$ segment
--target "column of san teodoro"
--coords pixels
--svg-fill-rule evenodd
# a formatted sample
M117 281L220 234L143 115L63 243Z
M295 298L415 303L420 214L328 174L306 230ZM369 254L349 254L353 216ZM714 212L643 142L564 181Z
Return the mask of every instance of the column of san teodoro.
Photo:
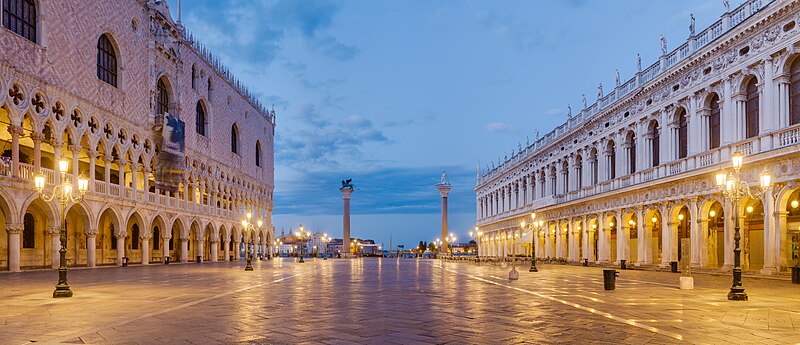
M67 264L73 266L120 265L125 257L132 263L175 261L213 261L239 258L243 219L248 212L265 225L256 230L256 251L267 253L273 234L272 222L274 113L267 110L216 58L171 17L165 0L113 0L95 1L73 0L3 0L3 27L0 31L0 146L0 270L17 271L31 267L58 266L62 219L66 218ZM74 180L81 174L90 180L84 201L68 205L65 217L57 203L42 201L34 187L34 176L41 174L46 178L45 190L50 190L64 178ZM65 175L59 173L59 160L66 160L69 165Z
M517 253L529 251L534 238L537 257L612 264L625 259L628 264L667 266L675 260L683 266L728 270L734 265L734 207L738 208L743 267L766 275L797 265L800 254L800 91L800 2L789 0L749 0L735 8L727 9L713 25L692 35L673 51L664 50L658 61L642 68L629 80L617 81L617 85L557 128L488 169L479 171L476 190L479 255L483 257L507 257L517 245ZM741 175L757 193L761 174L771 176L769 188L758 197L745 197L735 205L720 193L715 176L723 169L731 170L731 158L737 151L745 155ZM532 238L519 228L521 220L529 220L532 212L545 221Z

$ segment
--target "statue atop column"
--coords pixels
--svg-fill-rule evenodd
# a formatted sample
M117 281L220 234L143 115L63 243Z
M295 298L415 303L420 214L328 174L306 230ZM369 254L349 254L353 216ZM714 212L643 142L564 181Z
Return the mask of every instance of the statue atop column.
M689 25L690 36L694 36L695 34L695 19L692 12L691 14L690 12L690 27Z
M449 185L449 183L447 181L447 175L446 171L443 171L441 175L440 182L438 185Z

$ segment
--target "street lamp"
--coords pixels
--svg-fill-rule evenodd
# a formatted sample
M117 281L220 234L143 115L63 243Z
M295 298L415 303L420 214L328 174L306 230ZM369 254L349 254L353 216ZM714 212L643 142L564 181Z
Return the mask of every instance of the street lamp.
M537 222L535 212L531 212L531 219L532 221L530 225L531 229L532 237L531 247L532 249L532 255L531 266L528 272L538 272L538 268L536 266L535 246L536 242L536 238L539 232L544 225L544 221L540 219ZM521 221L521 226L524 232L525 226L525 221Z
M253 271L252 262L252 256L250 253L250 247L254 245L254 233L256 229L255 225L249 221L252 217L252 215L249 211L246 215L246 219L242 219L241 223L243 227L243 231L245 231L250 240L250 244L246 249L246 264L245 271ZM263 223L260 218L257 222L257 228L261 230Z
M55 186L51 194L44 192L45 182L45 177L43 173L38 173L34 178L35 187L39 196L43 201L48 202L56 200L60 203L62 212L61 213L62 221L60 243L61 247L59 251L60 259L60 264L58 269L59 277L53 296L54 298L65 297L72 297L73 293L67 281L66 252L67 240L66 217L66 207L70 202L77 203L83 201L85 193L88 189L88 179L81 174L78 178L78 189L79 195L73 196L73 186L71 182L67 177L67 172L69 167L69 163L66 159L59 160L60 184Z
M724 170L720 171L716 176L716 183L723 197L730 200L733 206L734 232L734 257L733 280L731 288L727 296L728 300L741 300L746 301L748 298L742 283L742 279L740 239L740 228L738 218L738 205L741 199L745 196L756 199L760 199L769 189L771 185L771 177L766 168L759 176L760 191L755 193L751 193L749 184L745 181L741 180L740 172L743 162L744 155L737 151L731 157L732 166L734 171L730 174Z
M305 231L303 226L301 225L298 232L294 235L300 240L301 245L299 254L300 256L298 263L303 263L305 262L303 258L303 246L304 240L305 240L309 239L311 234L309 231Z
M323 256L323 260L327 260L327 243L331 242L330 241L330 237L326 234L324 234L321 240L324 246Z
M474 231L469 231L469 236L475 239L476 243L476 260L479 260L479 256L480 238L482 237L483 233L479 228L478 226L474 226Z

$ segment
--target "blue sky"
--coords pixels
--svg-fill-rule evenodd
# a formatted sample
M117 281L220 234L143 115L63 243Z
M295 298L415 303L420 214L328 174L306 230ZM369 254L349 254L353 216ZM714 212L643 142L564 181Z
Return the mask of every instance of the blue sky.
M300 225L341 237L341 196L338 190L341 179L352 178L357 189L352 198L352 235L388 244L391 233L395 244L434 240L440 233L439 196L434 186L445 169L453 186L450 198L450 228L464 241L475 222L474 184L478 160L484 166L533 137L535 129L544 134L566 120L567 104L576 112L585 93L590 105L596 98L598 82L612 91L617 68L625 81L636 72L636 53L640 53L645 67L655 62L660 54L659 34L665 34L670 51L688 38L689 14L694 13L698 33L718 19L724 10L722 0L633 0L489 1L275 0L183 1L183 23L267 104L274 104L277 111L274 226L279 230ZM169 0L173 17L177 19L177 0Z

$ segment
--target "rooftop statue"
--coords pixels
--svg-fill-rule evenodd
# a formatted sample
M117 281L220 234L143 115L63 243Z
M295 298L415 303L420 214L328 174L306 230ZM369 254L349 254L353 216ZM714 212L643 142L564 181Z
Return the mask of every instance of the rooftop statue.
M660 34L660 45L661 47L662 55L666 55L667 53L667 42L665 36L662 34Z

